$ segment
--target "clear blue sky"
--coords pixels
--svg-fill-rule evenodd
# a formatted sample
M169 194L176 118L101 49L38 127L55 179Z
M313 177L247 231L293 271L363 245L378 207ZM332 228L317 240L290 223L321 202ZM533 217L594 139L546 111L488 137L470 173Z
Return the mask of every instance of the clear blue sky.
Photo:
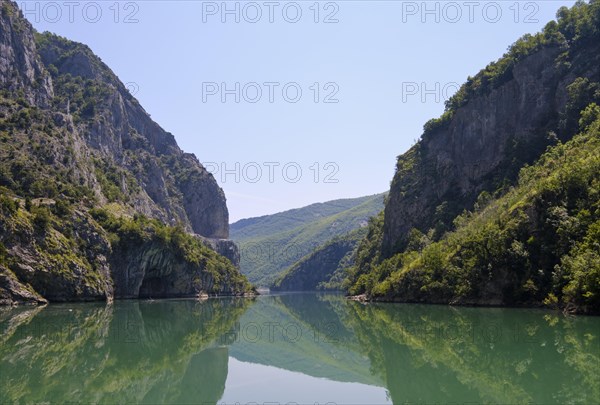
M396 156L407 150L420 135L424 122L443 112L443 95L451 95L455 86L501 55L521 34L538 32L562 5L572 6L573 1L428 2L376 1L317 2L312 1L257 3L227 1L228 10L239 8L239 23L235 22L236 14L222 14L222 2L184 1L111 1L94 2L19 2L36 29L51 31L90 46L136 94L142 105L161 126L174 134L183 150L194 153L215 175L227 195L231 222L241 218L262 215L333 199L359 196L386 191L393 176ZM239 103L234 100L236 95L223 93L222 82L231 90L240 82ZM324 103L325 96L335 92L336 103ZM439 94L426 94L423 90L434 90L438 82ZM298 86L303 95L293 104ZM315 104L315 82L319 84L318 100ZM256 85L247 83L258 83L262 94L259 99ZM223 167L231 172L222 178ZM323 23L326 17L337 22ZM269 90L274 89L271 103Z

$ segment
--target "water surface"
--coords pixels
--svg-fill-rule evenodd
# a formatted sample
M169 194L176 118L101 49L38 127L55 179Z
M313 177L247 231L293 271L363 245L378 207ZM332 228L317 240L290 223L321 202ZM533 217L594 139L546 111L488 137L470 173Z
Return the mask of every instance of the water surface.
M121 301L108 306L103 304L60 304L39 308L0 309L0 402L39 403L43 402L178 403L227 404L243 403L370 404L399 403L600 403L600 317L565 317L559 313L539 310L459 308L439 306L395 304L359 304L331 294L290 294L265 296L254 299L213 299L203 302L188 300L144 301Z

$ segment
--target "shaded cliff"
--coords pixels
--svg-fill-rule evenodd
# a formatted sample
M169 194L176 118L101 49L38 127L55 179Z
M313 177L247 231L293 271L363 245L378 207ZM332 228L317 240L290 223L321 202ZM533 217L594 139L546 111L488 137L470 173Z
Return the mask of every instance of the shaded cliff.
M582 279L597 280L599 261L585 252L597 243L594 224L600 216L595 204L597 175L594 161L579 147L582 142L595 151L596 127L590 125L595 119L596 103L600 103L600 2L593 0L588 3L578 2L572 9L560 8L556 21L549 22L540 34L523 36L499 59L468 80L448 102L443 116L425 123L422 139L399 159L383 217L372 223L367 237L361 244L356 257L357 265L350 277L351 293L387 300L494 305L540 305L544 302L584 312L599 312L597 281L589 283ZM563 267L570 256L572 262L588 262L587 269L581 273L578 266ZM571 219L579 224L565 230L563 221ZM566 182L552 183L552 177L567 178ZM576 142L567 142L580 132L585 132ZM537 165L529 171L523 169L532 163ZM565 213L563 218L554 218L559 211ZM581 246L581 252L571 251L576 246ZM527 195L534 189L540 195Z
M151 295L188 295L198 293L243 293L248 286L235 267L240 263L237 248L228 239L228 214L224 193L194 155L181 151L172 135L155 123L111 70L86 46L49 33L38 34L25 19L15 3L4 0L0 7L0 191L2 201L0 217L0 303L13 303L27 301L112 299L115 291L128 291L117 296L137 297L141 290L120 284L123 279L121 272L135 272L140 280L153 279L141 291ZM90 215L90 209L101 207L124 224L138 224L148 220L158 221L137 242L134 249L121 249L116 239L128 233L128 229L105 229L101 220ZM191 262L169 242L158 249L151 235L158 230L162 232L181 232L180 240L186 240L195 257ZM221 261L207 246L228 258ZM157 275L156 266L168 266ZM214 261L221 263L216 270L210 266Z
M472 212L466 212L455 219L456 229L437 241L428 240L427 236L413 230L409 247L405 252L383 261L352 288L365 288L372 299L461 304L502 305L537 305L560 306L569 311L600 314L600 107L592 103L582 116L582 123L589 122L585 130L568 142L549 149L536 164L522 170L517 185L501 197L481 205Z
M208 246L205 241L197 236L186 233L182 227L167 227L157 220L151 220L144 217L136 217L132 219L117 217L102 209L94 209L90 213L107 232L106 238L111 242L111 251L109 257L109 263L115 287L114 296L118 298L136 298L197 297L201 294L237 295L250 291L250 287L246 279L232 263L229 259L217 253Z
M514 183L521 167L535 161L555 140L547 135L552 131L562 142L569 139L577 132L572 122L577 122L580 109L587 106L578 98L591 91L589 102L595 101L594 89L577 89L577 94L570 94L569 87L578 78L584 78L593 83L600 82L600 42L590 41L578 44L555 35L551 28L546 28L543 42L526 38L512 46L516 55L510 54L504 57L513 61L499 73L487 74L489 68L467 82L453 99L449 101L446 113L440 119L427 122L421 141L407 153L399 157L385 212L382 246L383 256L388 257L406 247L408 234L413 227L425 233L433 227L439 236L452 227L452 220L466 208L471 209L482 191L493 192ZM529 44L527 52L519 50L522 42ZM483 81L490 84L475 87L475 83ZM502 60L495 65L502 65Z

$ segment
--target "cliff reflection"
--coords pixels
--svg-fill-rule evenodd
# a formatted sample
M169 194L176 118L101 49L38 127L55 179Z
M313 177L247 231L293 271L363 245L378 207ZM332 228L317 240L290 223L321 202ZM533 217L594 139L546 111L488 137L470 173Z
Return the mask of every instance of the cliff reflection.
M486 308L458 308L442 306L395 304L359 304L338 295L292 294L266 298L247 311L241 319L241 340L230 348L231 355L241 360L259 363L334 381L352 382L385 387L393 403L415 402L420 403L473 402L478 403L598 403L600 399L600 317L565 317L559 313L537 310ZM297 325L303 336L292 342L275 333L273 342L266 339L244 339L244 324L261 324L268 321L282 325Z
M360 340L361 350L369 356L375 371L384 379L394 403L417 402L535 403L597 403L600 399L600 381L597 373L600 368L599 345L600 319L588 317L567 318L555 313L532 310L459 308L415 305L361 305L357 303L348 303L341 314Z
M260 365L291 371L286 378L302 381L302 389L310 394L312 381L326 382L327 394L335 395L340 383L349 383L364 393L379 392L395 403L411 402L542 403L600 403L600 383L597 372L600 368L600 317L565 317L557 313L533 310L458 308L437 306L378 304L361 305L338 295L292 294L260 297L256 300L218 299L201 302L192 301L118 302L113 305L85 304L55 305L44 308L24 308L0 311L0 397L3 401L28 403L55 402L218 403L227 391L230 358L236 358L250 374ZM253 375L236 374L237 394L270 400L269 392L252 389Z
M3 333L0 348L0 397L9 402L100 402L119 403L123 402L216 403L223 393L227 372L228 356L227 349L214 346L214 341L231 327L252 301L234 300L133 302L126 301L107 306L93 304L59 305L33 310L9 310L0 315L0 327Z

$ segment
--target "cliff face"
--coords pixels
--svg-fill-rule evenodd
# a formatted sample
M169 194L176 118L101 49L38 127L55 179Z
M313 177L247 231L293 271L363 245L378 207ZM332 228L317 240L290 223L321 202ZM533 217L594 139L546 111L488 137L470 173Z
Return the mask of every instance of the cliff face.
M151 242L140 245L136 244L128 244L119 248L112 257L111 267L119 270L114 272L115 298L158 298L181 297L197 297L201 294L235 295L244 291L242 287L231 280L224 280L220 284L216 284L215 275L203 270L202 265L194 265L183 259L170 249L166 248L162 243Z
M24 98L31 104L47 106L53 96L53 90L51 78L47 75L36 50L34 36L30 26L22 17L16 9L14 4L3 1L0 7L0 85L2 89L7 89L13 92L21 92Z
M36 34L13 3L4 2L1 10L0 27L0 83L6 94L24 98L29 106L50 110L55 114L56 124L68 130L77 150L71 166L80 166L78 175L86 180L86 185L92 188L102 203L115 199L102 186L95 169L102 165L123 171L113 183L117 190L128 198L127 205L135 212L159 219L168 224L181 223L189 230L208 238L228 238L228 213L224 195L211 174L204 169L195 156L181 151L172 135L155 123L116 76L88 47L48 33ZM53 160L60 161L65 157L61 151L55 151ZM96 164L90 164L90 158L97 160ZM59 169L60 163L53 167Z
M194 155L185 153L180 150L173 136L155 123L115 75L87 46L69 41L54 35L46 33L37 35L38 51L45 66L55 78L56 96L53 101L54 108L61 112L78 117L73 129L96 158L122 169L132 176L139 187L133 187L125 181L118 185L123 193L129 195L129 204L133 210L172 225L182 223L189 230L206 237L223 239L228 237L228 213L224 194L210 173L205 170ZM83 89L83 98L79 93ZM104 194L99 190L100 197Z
M3 266L0 266L0 306L7 305L30 303L44 304L48 301L42 297L29 287L21 283L14 274L7 268Z
M13 2L3 1L0 7L0 194L0 299L0 303L108 299L118 297L191 295L201 293L242 293L248 286L235 268L240 263L237 248L228 239L228 214L224 193L194 155L185 153L178 147L174 137L155 123L117 77L88 47L48 33L36 33ZM152 230L142 229L136 245L127 250L120 249L118 239L129 230L112 229L109 234L90 212L103 206L109 214L132 226L144 223L140 218L154 219ZM186 242L188 259L171 243L162 243L158 249L155 233L169 233L169 226L192 235L176 236ZM207 247L225 255L230 261L221 262Z
M419 231L412 231L409 244L405 252L391 257L372 267L370 273L361 275L353 287L358 292L365 291L372 300L478 305L540 306L559 307L570 312L600 314L600 118L600 107L592 102L583 112L581 120L582 132L566 143L549 148L536 163L522 170L515 186L501 196L481 204L472 212L465 212L455 219L456 229L446 234L438 241L433 241Z
M240 295L249 290L248 283L235 266L237 251L231 241L207 239L187 233L181 228L164 226L160 221L139 217L135 219L115 217L101 209L62 212L56 208L58 203L51 200L33 200L31 208L27 209L24 201L2 195L0 201L0 304L29 303L42 303L47 301L89 301L100 300L111 301L115 298L136 298L197 297L203 294Z
M397 172L393 180L385 213L382 248L383 257L388 257L404 249L411 228L424 232L437 227L440 235L451 227L453 219L465 209L471 209L481 191L493 192L505 185L513 183L521 167L534 161L552 141L548 137L549 131L556 131L563 141L574 134L559 130L559 121L566 110L568 99L568 87L578 76L597 82L600 78L600 60L597 43L571 53L570 68L562 65L559 59L565 52L565 46L552 46L544 47L516 63L510 72L511 78L503 84L482 95L476 95L455 111L446 127L429 132L411 151L399 158Z
M600 221L598 190L598 136L600 125L600 1L578 2L570 9L563 7L557 12L557 21L551 21L537 35L526 35L513 44L505 55L469 79L447 103L443 116L425 123L421 141L399 158L383 218L370 222L367 236L360 244L348 280L350 293L372 300L450 304L560 307L571 312L600 313L600 258L598 254Z

